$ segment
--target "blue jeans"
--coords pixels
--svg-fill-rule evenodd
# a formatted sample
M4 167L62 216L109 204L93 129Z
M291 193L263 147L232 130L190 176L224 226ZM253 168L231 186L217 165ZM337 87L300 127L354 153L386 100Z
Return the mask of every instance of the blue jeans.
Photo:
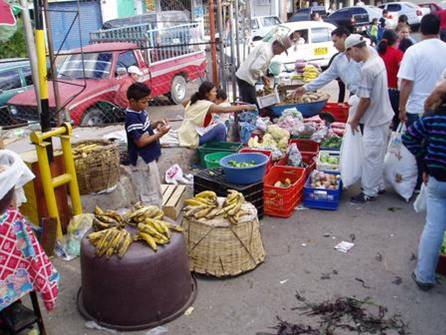
M415 273L418 281L430 284L435 284L436 280L435 274L439 256L440 249L443 241L444 232L446 231L446 182L439 181L430 175L427 187L426 216L426 223L422 233L418 251L418 261Z
M419 190L421 186L422 180L422 174L423 158L416 157L416 159L418 170L418 176L417 180L416 189ZM414 123L419 119L419 115L417 114L407 113L407 119L406 126L407 128Z
M215 141L225 141L226 139L226 127L223 123L218 123L216 126L202 136L199 137L199 145L210 142Z

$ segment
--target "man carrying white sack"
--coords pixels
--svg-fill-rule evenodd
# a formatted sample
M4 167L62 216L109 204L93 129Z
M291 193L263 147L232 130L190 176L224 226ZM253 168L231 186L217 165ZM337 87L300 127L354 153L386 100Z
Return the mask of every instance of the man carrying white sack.
M352 34L345 41L346 52L355 62L364 62L361 71L361 80L356 95L360 98L356 111L350 118L349 123L353 133L360 130L360 125L363 126L363 152L364 154L361 183L362 181L362 192L352 198L351 201L355 203L363 203L373 200L377 197L379 191L383 190L384 183L383 178L384 158L386 153L390 123L393 117L393 112L388 93L387 77L385 65L381 58L377 54L370 51L366 44L365 38L358 34Z

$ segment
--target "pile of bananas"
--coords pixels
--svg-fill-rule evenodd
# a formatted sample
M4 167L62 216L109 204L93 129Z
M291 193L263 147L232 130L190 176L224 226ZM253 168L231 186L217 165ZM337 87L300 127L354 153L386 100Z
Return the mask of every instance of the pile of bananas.
M304 69L303 76L303 77L304 82L309 82L317 78L319 75L320 74L318 70L315 66L311 65L306 65Z
M171 237L171 231L182 232L182 228L162 220L164 214L162 210L156 206L144 206L138 202L132 209L122 216L115 211L109 210L104 211L97 206L94 211L95 217L93 220L93 227L94 231L88 235L89 240L96 248L96 255L100 257L104 255L108 258L115 254L122 258L133 241L141 240L146 242L154 251L157 251L157 245L169 244ZM134 236L124 228L128 225L138 228L138 234Z
M107 258L110 258L113 254L117 253L119 258L122 258L126 252L133 241L131 234L126 230L122 228L113 227L88 234L89 241L96 247L96 255L100 257L105 254Z
M90 144L86 143L84 144L80 144L76 146L73 150L73 157L75 160L81 158L85 158L88 154L97 149L101 147L101 145L97 144Z
M198 194L193 198L185 200L186 207L183 209L185 218L206 219L213 219L219 216L223 216L225 218L232 224L237 224L240 218L247 213L242 210L241 208L245 200L242 194L234 190L228 190L228 195L223 204L219 205L215 192L209 191L205 191Z

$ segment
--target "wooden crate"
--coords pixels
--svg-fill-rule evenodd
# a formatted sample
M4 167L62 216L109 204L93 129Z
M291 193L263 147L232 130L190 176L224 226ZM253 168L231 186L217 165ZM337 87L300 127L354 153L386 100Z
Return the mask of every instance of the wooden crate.
M174 220L177 219L182 209L185 198L185 194L186 188L184 185L170 185L164 184L160 187L162 188L163 199L162 204L162 208L166 216Z

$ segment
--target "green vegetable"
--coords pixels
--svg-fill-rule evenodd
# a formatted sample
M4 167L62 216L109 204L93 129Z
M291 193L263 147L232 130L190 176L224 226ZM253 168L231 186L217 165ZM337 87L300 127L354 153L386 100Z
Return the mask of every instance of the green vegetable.
M247 162L238 162L234 160L232 160L228 162L228 165L232 167L241 168L247 168L252 167L257 165L255 161Z

